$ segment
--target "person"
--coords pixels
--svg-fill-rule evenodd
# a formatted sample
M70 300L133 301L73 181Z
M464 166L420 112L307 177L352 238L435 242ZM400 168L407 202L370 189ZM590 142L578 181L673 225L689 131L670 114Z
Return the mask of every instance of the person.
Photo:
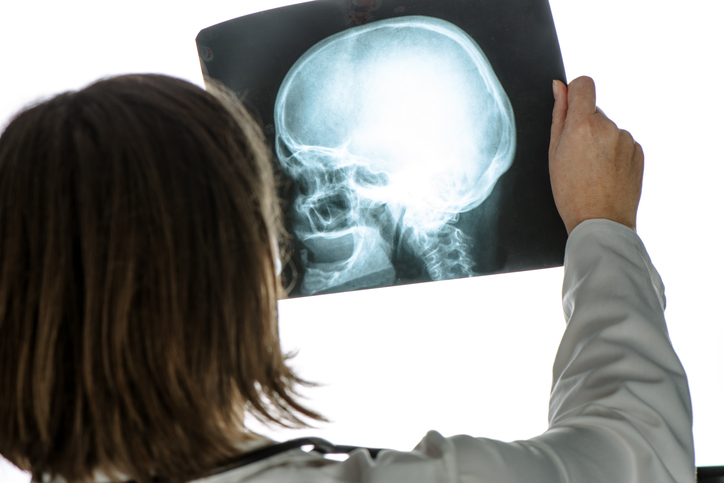
M554 200L569 234L566 250L563 303L567 326L554 363L548 431L527 441L505 442L463 435L446 438L431 430L411 452L354 450L343 463L295 448L230 470L227 463L274 443L243 426L247 414L272 424L299 427L325 418L299 402L298 387L307 383L290 369L279 345L276 303L283 293L277 265L287 254L271 163L259 128L235 99L220 88L207 92L182 80L156 75L130 75L103 80L77 92L65 93L20 113L0 137L0 389L0 454L42 482L168 481L239 482L538 482L693 482L695 478L691 406L686 375L666 333L664 286L635 230L643 173L643 151L628 132L621 130L596 107L594 81L583 76L566 85L555 80L549 163Z

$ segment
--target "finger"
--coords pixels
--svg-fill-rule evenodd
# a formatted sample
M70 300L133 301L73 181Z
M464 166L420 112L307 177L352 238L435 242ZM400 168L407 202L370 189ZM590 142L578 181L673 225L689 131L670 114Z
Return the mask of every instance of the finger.
M631 163L630 168L635 175L640 186L643 171L644 156L642 147L632 136L627 130L620 130L621 141L626 153L625 155L630 159Z
M645 158L644 153L642 147L638 142L634 141L634 159L635 167L640 179L644 178L643 177L644 167L644 162Z
M568 114L578 116L587 116L597 112L596 103L596 94L594 81L589 77L584 76L576 79L571 82L568 87L568 101L569 107Z
M642 147L638 142L634 141L635 143L635 153L636 157L639 161L639 163L643 168L644 158L645 158L644 153Z
M619 135L621 140L624 144L624 145L632 150L633 150L635 142L633 137L630 133L630 132L624 129L620 129L619 131Z
M567 88L564 83L554 80L553 83L553 89L555 100L552 116L551 137L549 151L549 158L555 152L562 134L568 108L567 93Z

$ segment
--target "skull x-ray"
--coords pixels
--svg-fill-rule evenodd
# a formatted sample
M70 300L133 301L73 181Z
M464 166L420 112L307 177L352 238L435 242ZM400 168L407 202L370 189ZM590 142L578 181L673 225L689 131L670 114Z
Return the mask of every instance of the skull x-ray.
M515 121L510 101L481 49L465 32L449 22L429 17L408 16L359 26L329 37L306 52L289 71L280 89L274 110L277 155L285 171L299 184L299 193L294 202L294 232L303 246L304 275L301 286L302 294L321 293L352 285L359 288L392 285L397 277L392 261L396 249L391 233L399 233L397 244L407 243L411 251L423 261L427 274L433 280L475 276L468 238L456 225L460 213L476 208L488 197L499 177L512 165L516 142ZM349 86L364 86L361 90L351 91Z
M566 233L553 205L547 170L546 148L552 102L550 83L553 78L565 80L548 4L544 0L477 2L318 0L236 19L201 31L197 40L204 73L227 84L244 99L263 124L285 188L281 189L287 228L295 241L288 271L293 275L292 296L312 295L417 282L442 280L561 265Z

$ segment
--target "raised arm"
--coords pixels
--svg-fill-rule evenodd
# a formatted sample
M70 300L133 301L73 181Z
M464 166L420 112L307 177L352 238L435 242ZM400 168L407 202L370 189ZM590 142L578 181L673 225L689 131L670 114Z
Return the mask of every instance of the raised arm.
M552 187L558 209L570 235L566 249L563 305L567 327L556 357L549 415L550 431L535 440L553 451L564 473L573 481L625 481L687 482L695 479L691 406L686 374L670 342L664 317L665 301L663 284L635 230L643 172L643 151L628 132L620 130L595 106L595 87L592 79L584 77L574 80L568 88L558 81L554 86L555 98L549 161Z

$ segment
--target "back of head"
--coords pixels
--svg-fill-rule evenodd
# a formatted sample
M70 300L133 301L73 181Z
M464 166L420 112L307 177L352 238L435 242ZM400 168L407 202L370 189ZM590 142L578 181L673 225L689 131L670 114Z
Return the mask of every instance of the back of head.
M239 453L237 445L254 436L242 426L245 413L252 413L261 420L291 426L303 424L299 417L321 418L297 402L295 388L301 381L286 365L278 343L276 304L279 292L274 243L281 238L278 203L266 146L258 127L242 107L222 91L215 96L182 80L156 75L130 75L103 80L77 92L63 94L17 115L0 138L0 395L0 454L35 475L58 475L70 482L90 480L94 471L125 474L142 483L152 474L174 482L188 479Z

